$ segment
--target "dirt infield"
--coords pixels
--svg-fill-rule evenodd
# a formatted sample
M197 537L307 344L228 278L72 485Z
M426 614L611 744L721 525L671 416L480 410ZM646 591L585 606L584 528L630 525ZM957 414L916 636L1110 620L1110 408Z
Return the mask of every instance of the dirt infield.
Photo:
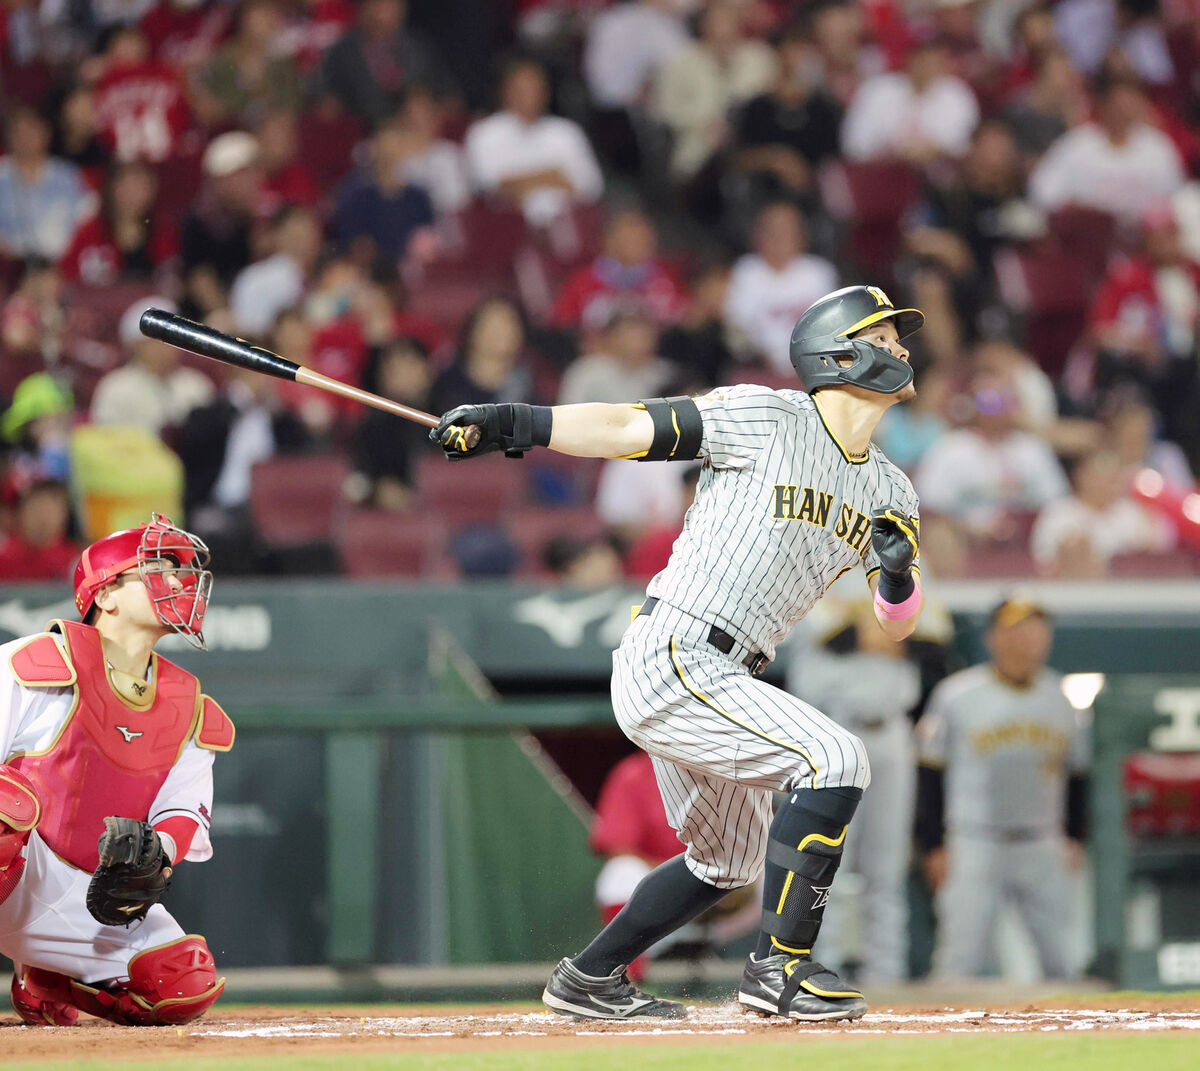
M1200 1041L1200 1000L1150 996L1131 1005L1126 996L1124 1007L1101 998L1079 1006L956 1008L911 1005L874 1009L856 1023L805 1026L743 1012L733 1003L691 1006L688 1019L670 1022L589 1023L563 1018L530 1008L380 1007L321 1009L254 1007L220 1012L184 1028L122 1028L90 1019L71 1029L23 1028L14 1015L0 1016L0 1048L7 1061L65 1061L95 1059L148 1062L170 1058L209 1058L328 1053L396 1052L398 1043L407 1051L444 1053L547 1048L712 1039L783 1040L797 1034L825 1039L909 1035L1084 1032L1106 1033L1194 1031Z

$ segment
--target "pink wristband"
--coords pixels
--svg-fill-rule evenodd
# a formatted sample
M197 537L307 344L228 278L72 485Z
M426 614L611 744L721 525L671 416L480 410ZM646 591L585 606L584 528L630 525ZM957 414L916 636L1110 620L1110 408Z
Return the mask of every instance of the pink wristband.
M896 604L888 603L877 588L874 597L874 606L879 616L888 621L904 620L912 617L918 613L922 604L922 596L920 587L918 583L914 583L913 591L903 602Z

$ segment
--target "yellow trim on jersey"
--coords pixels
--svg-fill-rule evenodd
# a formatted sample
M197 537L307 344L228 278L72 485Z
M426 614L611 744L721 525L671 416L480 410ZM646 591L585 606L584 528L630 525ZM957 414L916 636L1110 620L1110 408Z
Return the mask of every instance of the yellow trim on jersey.
M860 455L851 454L845 447L829 426L819 406L814 398L814 407L825 430L846 461L852 464L862 464L869 460L869 450Z
M850 336L863 329L877 322L905 313L917 313L924 318L924 314L919 310L912 308L888 308L877 310L840 333L844 336Z
M757 737L784 749L801 755L809 764L813 770L812 787L817 788L816 784L819 774L818 768L809 754L797 745L783 742L741 721L723 709L713 700L692 686L685 676L677 657L676 638L672 635L669 642L670 657L675 672L680 681L690 693L711 709L727 720Z

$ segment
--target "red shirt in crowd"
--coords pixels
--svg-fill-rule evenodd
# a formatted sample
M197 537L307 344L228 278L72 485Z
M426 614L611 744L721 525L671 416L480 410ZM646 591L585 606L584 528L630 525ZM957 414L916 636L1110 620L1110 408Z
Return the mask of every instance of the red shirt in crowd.
M50 546L36 547L28 543L15 532L0 541L0 580L64 580L70 576L80 555L80 548L67 538L61 538Z
M631 545L625 555L624 565L625 575L631 579L648 580L667 566L675 540L680 536L681 528L678 524L673 526L653 526L644 531Z
M94 216L79 227L59 264L59 271L65 279L93 286L109 286L121 278L126 266L126 256L116 244L107 220L100 216ZM156 267L177 253L179 248L177 231L167 225L157 222L152 227L150 239L146 249L147 258Z
M578 269L569 276L550 313L550 322L557 327L601 328L607 323L614 311L634 299L659 323L670 323L678 319L686 309L688 302L687 291L669 267L659 260L631 267L623 265L611 257L601 255L591 264Z
M1161 336L1165 333L1165 313L1160 299L1156 277L1158 269L1152 262L1140 258L1131 258L1114 267L1098 287L1091 309L1090 320L1094 329L1120 325L1133 334ZM1185 269L1190 276L1196 292L1200 295L1200 264L1190 262Z
M188 9L179 8L168 0L164 0L151 9L141 20L139 28L150 46L152 55L162 63L179 68L195 67L205 63L211 58L226 35L230 25L231 4L206 4Z
M592 851L605 856L636 855L656 865L677 855L684 849L667 821L650 756L640 751L619 761L609 773L600 792L590 838Z
M177 153L180 139L190 126L190 112L180 78L172 68L156 60L111 68L98 81L95 94L98 126L118 161L140 160L151 163L161 163Z

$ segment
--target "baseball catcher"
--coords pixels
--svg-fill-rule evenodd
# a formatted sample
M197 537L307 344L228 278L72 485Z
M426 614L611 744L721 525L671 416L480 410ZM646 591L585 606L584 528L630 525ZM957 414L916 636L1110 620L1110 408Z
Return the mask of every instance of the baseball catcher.
M75 603L82 621L52 621L45 632L0 645L0 952L13 960L12 1004L26 1024L72 1025L81 1011L124 1025L182 1024L200 1016L219 998L224 986L203 936L185 933L162 904L175 866L185 859L199 863L212 855L209 833L214 756L233 747L234 727L219 706L201 691L198 679L153 651L159 639L174 632L204 650L202 626L213 584L204 542L155 514L148 524L107 536L85 549L74 576Z

